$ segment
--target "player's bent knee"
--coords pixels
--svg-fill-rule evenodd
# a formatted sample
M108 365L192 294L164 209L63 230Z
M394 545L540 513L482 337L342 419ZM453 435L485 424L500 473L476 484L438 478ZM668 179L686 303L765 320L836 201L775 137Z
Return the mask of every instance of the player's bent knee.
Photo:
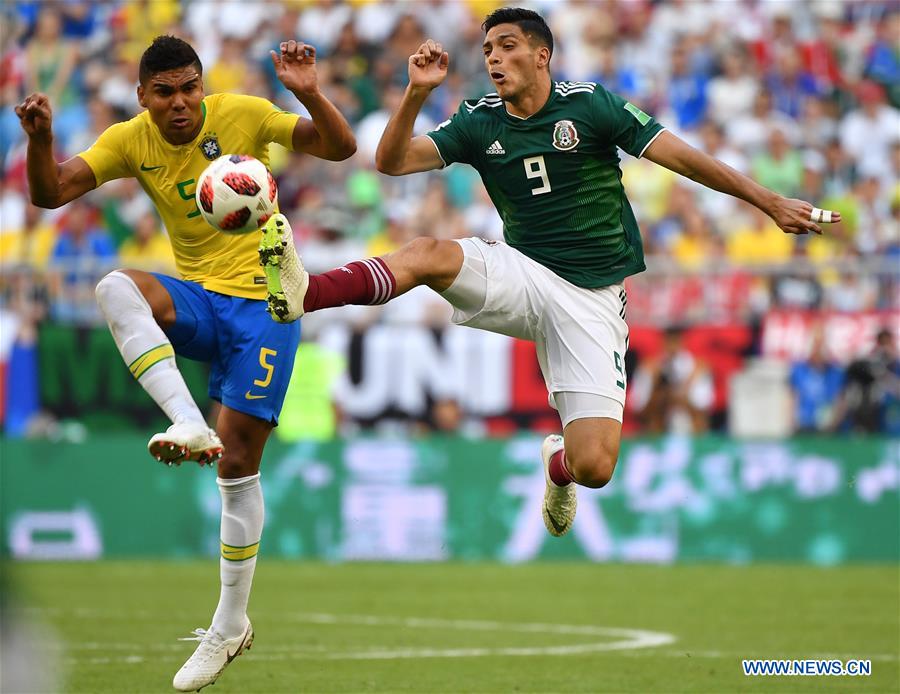
M116 316L119 312L118 307L124 296L137 291L133 281L121 270L115 270L102 277L95 287L95 296L98 304L108 319Z
M408 270L414 274L418 282L428 284L434 288L433 283L445 283L452 282L458 272L463 253L455 241L441 240L428 237L419 237L407 243L402 250L406 254L414 260L408 264Z
M454 253L462 253L456 249L460 246L455 241L443 240L427 237L419 237L409 242L405 247L409 253L415 255L418 262L422 264L423 268L433 272L440 272L443 267L454 261Z
M226 479L234 479L256 474L259 470L261 450L255 451L254 446L245 441L242 436L230 436L226 433L223 437L225 451L218 463L218 477Z
M616 463L616 459L604 458L599 459L593 459L589 464L585 465L576 473L574 473L575 478L580 485L592 488L601 488L608 484L612 478Z
M218 477L225 479L235 479L255 474L258 472L258 466L253 465L252 461L246 451L236 450L232 450L233 446L226 446L223 456L218 463Z
M423 279L427 279L432 273L435 266L439 260L439 253L440 243L437 239L425 237L422 237L411 240L406 246L406 250L415 260L412 266L416 270L418 275Z
M115 288L123 276L119 269L109 273L99 280L95 288L95 296L98 302L102 307L115 292Z
M429 237L418 237L407 243L406 247L408 251L417 255L425 256L426 258L431 256L437 252L441 242L437 239Z
M580 485L592 488L599 488L608 484L612 477L618 458L618 446L612 447L599 442L586 446L581 446L573 450L566 448L566 461L575 479Z

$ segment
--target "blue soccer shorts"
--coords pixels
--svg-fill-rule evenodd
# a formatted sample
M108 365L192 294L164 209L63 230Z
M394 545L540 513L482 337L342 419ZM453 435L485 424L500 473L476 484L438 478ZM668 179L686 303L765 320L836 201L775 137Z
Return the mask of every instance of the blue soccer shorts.
M200 284L153 273L173 298L176 316L175 323L165 331L178 355L209 363L211 367L208 389L209 397L230 408L276 424L284 401L300 339L300 321L285 324L277 323L266 313L266 301L229 296L206 290Z

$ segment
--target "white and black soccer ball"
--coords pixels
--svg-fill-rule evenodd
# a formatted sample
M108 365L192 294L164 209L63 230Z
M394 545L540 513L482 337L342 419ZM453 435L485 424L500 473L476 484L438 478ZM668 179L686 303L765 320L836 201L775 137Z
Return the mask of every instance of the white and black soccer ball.
M206 168L199 178L195 196L198 207L205 220L217 230L230 234L242 234L259 230L275 211L277 194L277 186L271 173L263 163L250 156L233 154L220 156Z

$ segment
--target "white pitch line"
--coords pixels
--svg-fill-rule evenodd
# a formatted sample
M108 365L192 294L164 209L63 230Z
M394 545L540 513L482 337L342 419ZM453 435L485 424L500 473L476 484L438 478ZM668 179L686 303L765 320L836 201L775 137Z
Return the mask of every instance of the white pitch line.
M613 637L647 643L636 647L651 647L674 642L675 637L663 632L589 625L576 625L527 622L523 623L482 620L452 620L437 618L413 617L391 617L368 615L341 615L328 613L256 612L269 617L287 619L302 623L325 625L348 625L377 627L390 626L417 629L451 629L465 631L502 631L520 633L555 634ZM159 616L148 611L125 612L116 610L73 608L29 608L27 612L49 616L69 614L85 618L115 617L125 619L137 617L154 617Z
M80 642L66 646L61 644L48 650L68 652L95 651L124 651L132 654L131 657L142 661L144 657L135 655L138 651L146 653L185 652L185 646L176 643L164 644L148 644L88 642ZM643 649L633 649L620 654L629 657L642 657L655 656L677 658L728 659L764 658L761 654L744 651L727 651L664 649L657 649L650 651ZM254 653L254 657L270 657L274 660L283 660L291 657L300 658L313 658L336 659L335 655L323 655L330 651L329 647L316 645L292 646L273 644L265 646L264 654ZM900 655L890 654L862 654L857 653L828 653L806 654L791 656L780 656L779 659L839 659L843 660L858 659L866 659L878 662L900 662ZM110 657L99 657L95 658L75 658L79 662L103 661L109 663ZM374 657L378 655L378 651L374 650L360 652ZM124 656L118 656L123 661L128 659ZM400 649L411 653L413 649ZM345 654L336 654L342 657L350 657Z
M649 645L663 645L674 641L674 637L663 632L659 632L592 625L575 625L528 622L524 623L483 620L455 620L436 618L402 617L392 617L361 615L340 615L320 613L280 613L281 617L304 623L327 624L346 624L377 627L393 626L422 629L452 629L466 631L501 631L523 633L561 634L591 636L609 636L633 639L640 638L662 637L666 640Z
M670 634L645 630L616 628L591 625L577 625L534 623L515 623L481 620L454 620L410 617L406 618L359 615L336 615L330 614L288 613L285 617L301 622L323 624L348 624L379 627L388 626L425 629L452 629L470 632L475 631L496 631L510 633L560 634L619 638L619 640L596 643L529 647L515 647L444 649L429 648L372 650L346 653L330 653L323 657L333 660L350 659L454 658L464 657L560 655L575 655L594 652L650 648L674 643L677 639Z
M284 646L268 648L266 653L254 658L260 660L301 660L305 659L350 660L378 660L430 658L510 657L562 655L577 655L590 653L652 648L671 644L676 641L675 636L664 632L596 626L535 623L516 623L480 620L453 620L411 617L407 618L354 615L290 613L280 615L300 623L348 625L380 627L387 626L418 629L453 629L466 632L481 631L494 631L505 633L562 634L611 638L616 640L576 644L523 647L458 648L393 648L377 647L373 649L339 652L320 647L309 648ZM146 660L144 656L133 654L126 656L67 658L67 662L96 665L115 663L140 663ZM136 644L111 644L110 650L146 652L184 650L176 644L161 644L150 648ZM76 644L74 650L101 651L105 645L99 642Z
M325 648L315 648L267 647L263 653L256 651L248 655L251 660L263 662L279 662L299 660L375 660L409 658L448 657L474 657L486 655L505 655L500 652L491 654L478 652L484 649L460 649L432 652L428 649L378 652L370 651L324 654ZM748 654L740 652L653 650L634 650L630 651L619 651L619 655L635 658L661 657L685 659L722 659L735 660L744 658ZM136 664L154 661L154 658L132 654L127 656L95 657L82 658L78 657L65 658L66 665L91 665ZM890 654L873 654L862 657L858 654L827 654L824 659L866 659L875 662L897 662L900 657ZM803 656L801 659L824 657L820 655ZM134 650L149 650L138 645L134 645ZM536 655L546 654L542 652Z
M538 623L515 623L481 620L453 620L413 617L390 617L363 615L340 615L324 613L262 613L268 616L286 618L301 623L325 625L388 626L424 629L451 629L467 631L500 631L520 633L556 634L619 637L619 641L544 647L443 649L423 648L374 649L362 651L332 652L325 646L288 646L273 644L265 648L265 652L252 654L255 660L288 660L317 659L340 660L506 656L551 655L574 655L593 652L616 651L628 657L656 657L722 659L762 657L746 651L698 651L656 648L675 643L674 635L658 632L597 626ZM133 653L128 656L69 658L68 662L86 664L137 663L147 660L139 652L181 652L185 648L179 644L134 644L91 642L81 642L64 649L71 651L124 651ZM83 617L134 617L137 613L108 610L94 610L82 608L29 608L22 610L36 614L76 613ZM838 659L866 659L883 662L900 662L900 654L829 653L805 655L801 658ZM140 611L140 616L156 616L150 611Z

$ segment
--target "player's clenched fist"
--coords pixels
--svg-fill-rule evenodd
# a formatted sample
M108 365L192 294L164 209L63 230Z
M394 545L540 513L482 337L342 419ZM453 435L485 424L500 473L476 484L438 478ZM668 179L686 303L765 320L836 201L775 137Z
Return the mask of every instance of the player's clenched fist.
M408 73L411 87L420 87L432 89L440 85L446 76L449 63L449 54L443 49L441 44L429 39L419 47L418 51L409 58Z
M29 137L40 136L51 136L52 112L48 97L41 93L34 93L26 97L22 103L15 107L15 113L19 118L23 129Z

